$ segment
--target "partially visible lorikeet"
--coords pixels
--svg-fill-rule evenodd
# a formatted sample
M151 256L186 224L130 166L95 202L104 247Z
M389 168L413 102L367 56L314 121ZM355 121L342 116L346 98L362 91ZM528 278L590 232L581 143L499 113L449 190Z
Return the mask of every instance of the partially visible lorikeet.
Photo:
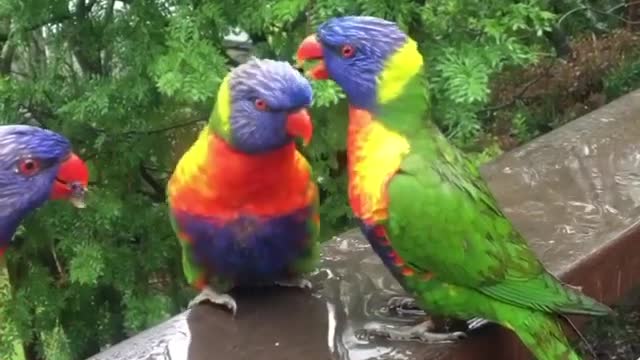
M432 122L422 57L415 42L399 29L395 23L372 17L349 16L329 20L322 25L299 46L298 55L299 61L316 60L320 62L308 72L315 79L332 79L344 90L350 103L347 151L348 155L349 201L363 231L375 251L407 291L416 297L420 305L429 313L464 319L477 316L494 321L514 331L537 358L546 360L579 359L568 343L560 325L558 314L606 315L611 311L608 307L561 283L543 267L522 236L504 215L476 168L458 149L451 145ZM398 338L443 339L443 334L430 333L428 324L424 324L398 330L381 328L374 331Z
M181 158L168 184L168 195L172 224L182 246L184 272L189 283L202 291L191 303L190 307L204 300L227 306L235 314L237 307L235 301L227 292L235 286L273 285L311 287L311 283L300 276L314 269L319 255L318 236L319 227L318 192L309 164L297 150L294 139L300 137L306 145L312 136L312 123L307 109L312 100L312 92L309 82L288 63L254 58L230 72L221 83L215 106L208 123L192 146Z
M2 258L16 230L21 222L29 213L43 205L49 199L69 200L75 207L84 207L84 197L87 189L89 172L85 163L75 154L71 150L70 142L60 134L40 128L26 125L2 125L0 129L0 258Z

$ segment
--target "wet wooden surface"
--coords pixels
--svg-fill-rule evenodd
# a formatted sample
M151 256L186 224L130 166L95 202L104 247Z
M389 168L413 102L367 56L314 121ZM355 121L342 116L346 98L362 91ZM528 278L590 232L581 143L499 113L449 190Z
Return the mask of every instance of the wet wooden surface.
M482 172L505 212L524 235L549 269L571 284L582 286L585 293L608 303L614 302L633 286L640 283L640 118L640 91L636 91L519 148L483 167ZM315 291L313 295L302 290L274 288L236 295L240 311L235 319L221 309L208 305L201 305L114 347L90 359L171 359L175 360L296 359L319 360L342 358L354 360L375 359L525 359L529 356L513 335L495 326L482 329L466 340L456 344L435 345L358 340L352 332L367 321L395 322L377 311L387 298L402 292L385 270L357 231L351 231L329 242L325 248L322 270L313 277Z

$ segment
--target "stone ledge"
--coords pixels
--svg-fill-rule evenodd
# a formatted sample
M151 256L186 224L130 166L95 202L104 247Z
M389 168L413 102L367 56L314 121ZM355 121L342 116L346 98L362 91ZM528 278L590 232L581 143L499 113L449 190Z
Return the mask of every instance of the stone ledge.
M504 155L483 167L482 172L505 212L525 236L549 269L569 283L583 287L584 292L610 304L640 282L640 109L640 91L636 91ZM379 309L389 297L402 293L358 231L352 230L327 243L320 271L312 277L317 290L311 295L301 290L276 288L236 294L239 307L237 318L233 319L224 311L209 305L201 305L90 358L94 360L165 359L178 360L293 359L324 360L333 358L348 359L473 359L477 360L526 359L531 358L512 334L496 326L485 327L466 340L456 344L430 345L379 340L374 343L357 340L352 332L370 320L396 324L404 320L385 316Z

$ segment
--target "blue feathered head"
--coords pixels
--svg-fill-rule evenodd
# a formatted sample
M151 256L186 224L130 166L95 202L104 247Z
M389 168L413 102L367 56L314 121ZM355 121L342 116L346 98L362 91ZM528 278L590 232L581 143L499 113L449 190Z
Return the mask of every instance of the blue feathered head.
M377 88L378 84L377 79L383 70L388 59L408 42L409 37L399 28L396 23L375 17L365 16L344 16L330 19L321 25L316 33L309 36L301 43L297 53L298 62L318 60L318 64L310 71L310 75L315 79L321 80L331 78L344 90L351 104L364 109L373 109L376 104Z
M220 86L215 109L211 117L210 123L215 132L238 150L248 153L260 153L274 150L290 143L297 137L302 138L305 144L309 142L312 135L312 122L307 110L312 100L311 83L287 62L253 58L247 62L233 69Z
M48 199L64 199L69 200L78 207L83 207L84 194L88 183L88 169L83 161L72 152L70 143L66 138L52 131L25 125L8 125L0 127L0 249L5 248L19 224L28 213L41 206Z

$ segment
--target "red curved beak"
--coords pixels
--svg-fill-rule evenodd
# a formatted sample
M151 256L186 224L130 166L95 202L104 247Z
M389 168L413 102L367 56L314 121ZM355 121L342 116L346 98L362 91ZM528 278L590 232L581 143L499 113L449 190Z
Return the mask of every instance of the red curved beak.
M311 139L313 131L313 127L312 123L311 118L306 109L302 109L296 112L290 113L287 117L286 130L289 135L302 138L304 147L308 145Z
M61 164L59 169L50 194L50 199L55 200L68 200L76 207L81 208L85 208L85 195L87 191L89 176L89 171L87 166L83 160L78 157L75 153L71 153L69 157Z
M330 78L325 65L322 46L315 34L311 34L302 41L298 48L297 54L296 54L298 66L302 67L306 61L317 60L318 63L305 73L313 79L318 80L325 80Z

